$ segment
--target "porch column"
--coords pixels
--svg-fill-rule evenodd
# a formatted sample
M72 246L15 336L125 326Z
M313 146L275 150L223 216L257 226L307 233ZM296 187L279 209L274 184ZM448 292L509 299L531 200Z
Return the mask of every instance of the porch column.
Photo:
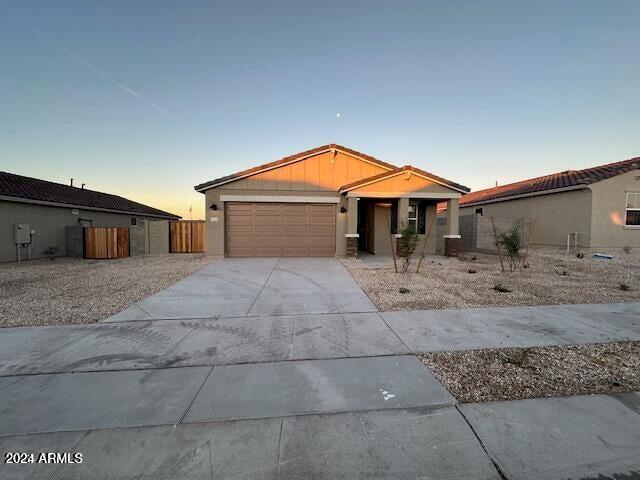
M409 197L401 197L398 199L397 220L397 238L400 238L399 231L408 224ZM396 240L396 252L398 256L402 257L406 257L407 255L406 249L401 248L403 243Z
M358 201L356 197L347 197L347 233L345 234L346 240L346 257L356 257L358 249Z
M446 222L444 240L444 250L445 256L457 257L458 255L460 243L459 226L459 198L452 198L447 201Z

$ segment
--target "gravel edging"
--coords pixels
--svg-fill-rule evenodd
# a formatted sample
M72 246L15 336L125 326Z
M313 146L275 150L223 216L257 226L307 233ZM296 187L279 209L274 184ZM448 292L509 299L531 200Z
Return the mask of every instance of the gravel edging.
M167 255L130 257L110 260L94 260L63 257L52 260L47 259L21 263L0 264L0 327L32 326L95 323L121 311L130 305L166 288L215 260L202 254L172 254Z
M419 274L414 273L418 261L415 257L408 273L395 273L390 257L376 263L376 255L365 260L355 259L343 259L344 266L380 311L492 307L502 306L634 302L640 297L640 251L629 254L619 253L611 260L593 258L585 255L582 259L555 249L538 248L531 252L527 268L513 273L500 271L498 256L478 253L467 253L457 258L436 256L427 257ZM500 292L495 289L496 284L505 287L509 292ZM628 290L622 289L621 285L627 286Z
M417 356L460 403L483 402L501 400L514 400L528 398L638 391L640 387L640 342L612 342L614 343L543 347L493 349L466 351L421 353Z

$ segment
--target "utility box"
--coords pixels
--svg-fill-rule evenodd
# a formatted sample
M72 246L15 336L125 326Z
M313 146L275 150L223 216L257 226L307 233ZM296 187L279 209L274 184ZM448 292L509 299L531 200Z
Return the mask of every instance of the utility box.
M31 228L30 224L24 223L15 223L14 226L14 238L15 244L22 245L31 243Z

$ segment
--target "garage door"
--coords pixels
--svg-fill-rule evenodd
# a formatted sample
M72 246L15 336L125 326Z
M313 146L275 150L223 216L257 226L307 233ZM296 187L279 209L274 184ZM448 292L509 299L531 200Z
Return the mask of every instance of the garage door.
M276 256L334 256L336 235L335 225L336 219L335 204L258 203L226 203L226 252L229 257Z

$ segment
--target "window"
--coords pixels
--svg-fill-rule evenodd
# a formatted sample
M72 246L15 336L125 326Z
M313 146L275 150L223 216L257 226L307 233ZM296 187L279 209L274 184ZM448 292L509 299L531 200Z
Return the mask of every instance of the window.
M417 226L418 220L418 206L415 204L411 204L413 205L409 205L408 216L408 225L413 227L415 232L419 231L417 230L418 224Z
M483 207L477 207L479 208L475 208L475 214L480 214L478 215L483 216L484 210L483 212Z
M137 218L135 217L131 217L131 224L132 226L136 226L137 224Z
M626 219L625 226L640 226L640 192L627 192L626 213Z

